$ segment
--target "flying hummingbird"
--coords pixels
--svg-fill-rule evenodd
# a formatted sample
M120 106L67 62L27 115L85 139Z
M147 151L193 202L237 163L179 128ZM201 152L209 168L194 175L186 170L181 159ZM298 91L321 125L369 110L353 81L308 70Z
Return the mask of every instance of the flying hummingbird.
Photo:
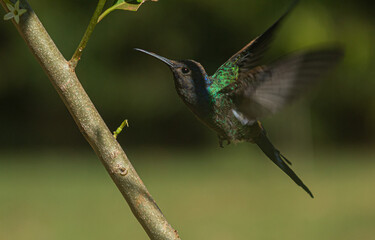
M221 148L223 141L232 142L249 142L257 144L265 154L297 184L301 187L313 198L313 194L288 165L292 165L273 145L269 140L263 127L258 119L265 117L278 111L288 104L303 92L306 88L323 74L336 65L343 54L342 49L335 47L329 47L295 53L267 65L259 65L260 60L263 56L281 23L291 8L262 34L248 44L217 69L213 75L209 76L201 64L193 60L171 60L153 53L141 49L137 50L152 56L167 64L174 74L174 80L176 91L183 101L196 116L200 120L210 128L217 132Z

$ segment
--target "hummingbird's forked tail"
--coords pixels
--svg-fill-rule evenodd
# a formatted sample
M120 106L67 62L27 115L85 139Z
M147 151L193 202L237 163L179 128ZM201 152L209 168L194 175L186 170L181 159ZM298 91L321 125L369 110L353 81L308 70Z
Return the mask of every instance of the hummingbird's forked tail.
M255 142L267 156L270 159L281 169L298 185L304 189L312 198L314 198L313 194L311 192L308 188L302 181L293 171L287 164L291 164L272 144L267 137L265 132L262 132L259 137L258 136L255 140L254 138Z

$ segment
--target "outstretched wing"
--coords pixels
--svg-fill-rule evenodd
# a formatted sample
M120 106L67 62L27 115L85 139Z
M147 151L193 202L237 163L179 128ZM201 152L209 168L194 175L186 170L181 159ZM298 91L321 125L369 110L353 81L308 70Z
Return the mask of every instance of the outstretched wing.
M298 97L307 87L322 75L335 66L343 55L342 49L338 48L327 48L323 49L302 52L291 55L276 62L268 66L259 67L249 71L241 73L237 82L230 84L220 92L227 94L234 102L236 106L236 111L240 113L248 120L255 120L278 111Z
M239 51L235 54L227 61L217 70L214 76L219 74L222 72L227 72L229 68L235 68L239 73L246 72L259 64L259 62L268 48L274 37L277 29L279 28L282 22L288 14L294 7L298 2L298 0L293 2L293 3L285 13L270 27L262 34L252 41Z

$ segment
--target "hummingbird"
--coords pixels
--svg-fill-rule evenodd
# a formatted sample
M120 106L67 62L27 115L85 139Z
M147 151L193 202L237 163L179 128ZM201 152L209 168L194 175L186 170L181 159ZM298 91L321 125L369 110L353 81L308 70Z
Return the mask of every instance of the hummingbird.
M136 48L135 50L151 55L168 65L174 76L175 87L179 96L196 117L218 134L219 143L222 148L224 140L228 143L247 142L254 143L259 146L266 156L291 178L295 183L301 187L313 198L313 194L289 166L291 162L279 152L269 140L264 128L259 120L276 112L293 101L321 76L336 65L344 53L342 49L334 46L296 52L266 65L260 65L260 60L268 48L277 30L292 8L291 6L281 17L262 34L257 37L221 65L213 75L209 76L202 65L198 62L193 60L171 60L151 52Z

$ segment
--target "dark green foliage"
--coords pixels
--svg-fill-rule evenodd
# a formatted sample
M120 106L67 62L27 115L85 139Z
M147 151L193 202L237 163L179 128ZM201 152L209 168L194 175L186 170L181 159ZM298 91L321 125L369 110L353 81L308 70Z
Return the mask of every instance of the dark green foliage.
M178 146L216 144L216 140L184 107L173 90L173 80L167 68L162 68L153 61L133 51L134 47L157 50L160 54L175 59L195 59L202 63L210 75L235 52L268 27L280 16L280 9L284 9L292 1L236 1L235 5L223 0L212 1L184 0L178 1L164 0L156 3L146 4L136 13L113 12L99 23L88 45L77 70L80 80L111 129L115 130L123 119L128 118L131 126L119 139L127 144L155 144L159 145L174 144ZM308 98L280 114L278 122L270 120L267 125L274 138L285 135L278 126L288 129L290 135L285 137L292 144L299 142L300 129L309 126L313 132L303 132L319 143L363 143L370 144L375 141L375 70L375 53L373 45L375 41L374 15L369 12L373 8L361 1L345 2L331 1L302 1L282 28L266 59L271 60L284 53L325 42L338 42L346 47L346 57L335 73L323 80ZM5 148L13 146L46 146L51 145L86 146L69 115L41 69L9 22L1 22L0 27L0 73L1 125L0 146ZM89 1L43 1L32 2L34 9L66 58L70 58L78 44L97 2ZM300 109L311 106L311 123L308 116L297 125L284 116L292 114L299 117ZM21 127L23 135L18 135Z

